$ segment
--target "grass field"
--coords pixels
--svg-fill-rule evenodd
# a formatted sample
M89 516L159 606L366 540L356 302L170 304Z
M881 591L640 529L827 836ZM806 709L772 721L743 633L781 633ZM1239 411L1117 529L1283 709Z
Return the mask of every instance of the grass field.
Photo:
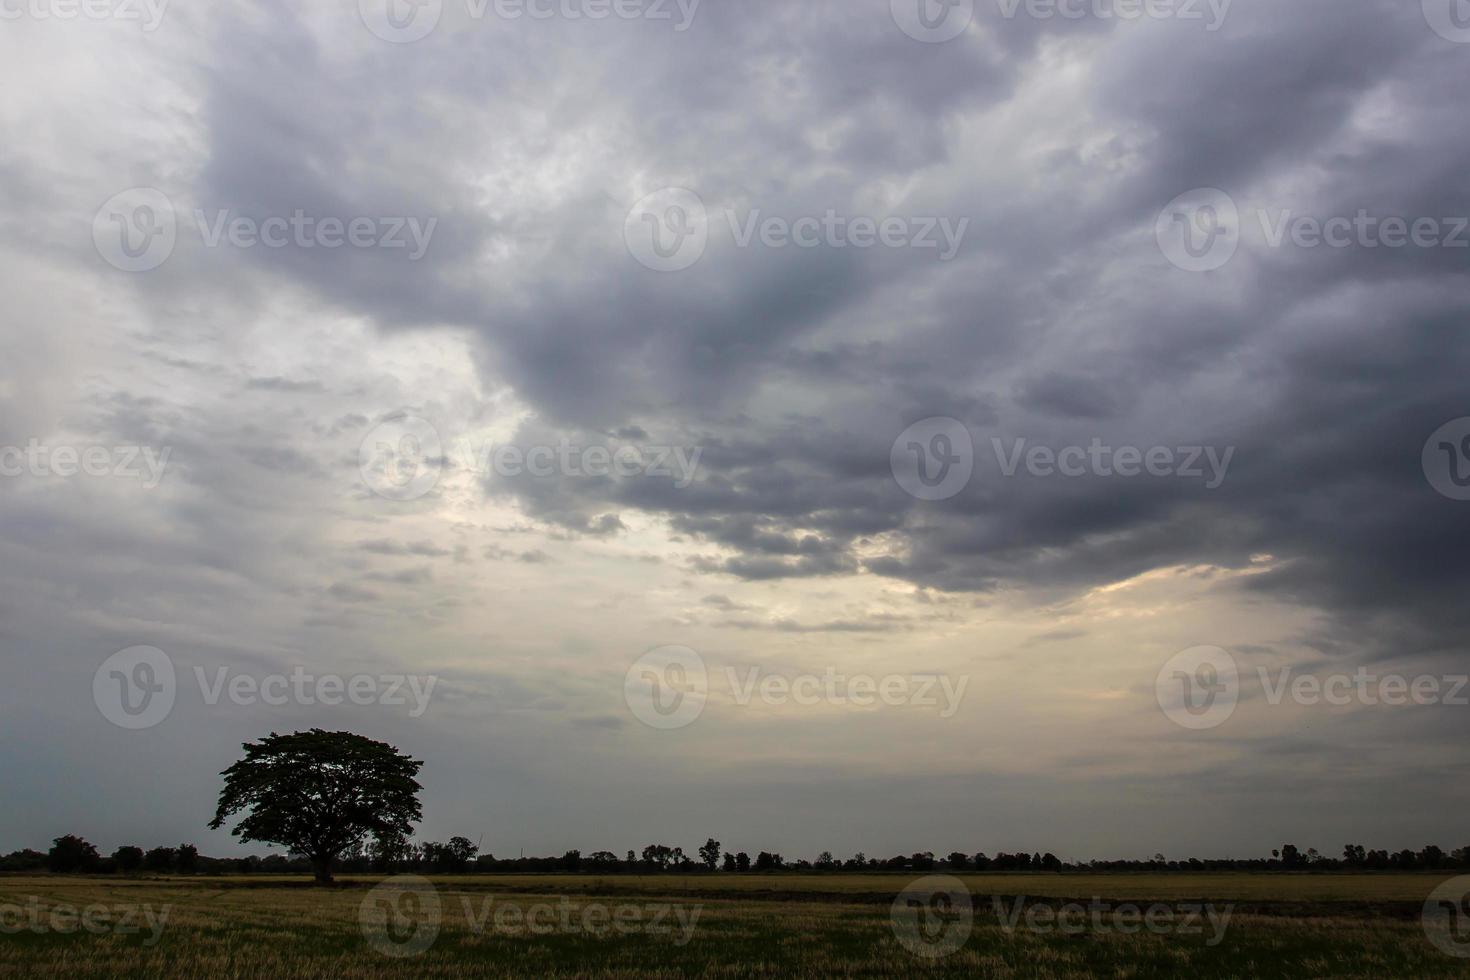
M955 882L916 876L498 876L421 879L347 879L325 890L294 878L93 878L0 875L0 977L414 977L1111 977L1470 977L1470 962L1432 944L1419 914L1428 895L1450 875L1220 875L1191 876L1115 875L968 875ZM920 884L896 905L894 899L914 881Z

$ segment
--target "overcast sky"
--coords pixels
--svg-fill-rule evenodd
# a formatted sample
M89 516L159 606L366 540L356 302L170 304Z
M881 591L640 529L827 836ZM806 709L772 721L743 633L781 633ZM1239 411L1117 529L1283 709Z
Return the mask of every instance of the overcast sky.
M0 0L0 676L0 850L79 832L104 848L194 841L208 854L257 852L206 828L225 769L248 738L311 727L355 730L425 759L423 839L465 835L499 856L702 843L785 854L1051 850L1063 857L1263 855L1275 846L1464 846L1470 690L1458 690L1470 620L1470 332L1470 126L1470 12L1448 0L1159 0L1137 18L1127 0L1062 4L920 0L409 2L113 2L81 15L64 0ZM1279 695L1283 677L1435 678L1433 704ZM338 681L364 703L329 704Z

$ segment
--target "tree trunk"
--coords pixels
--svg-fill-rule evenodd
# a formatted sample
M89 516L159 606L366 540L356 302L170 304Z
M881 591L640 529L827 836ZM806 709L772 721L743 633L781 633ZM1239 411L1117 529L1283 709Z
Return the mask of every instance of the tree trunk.
M313 865L315 873L315 880L317 884L322 885L332 884L333 880L331 870L332 858L330 856L323 858L317 858L313 860Z

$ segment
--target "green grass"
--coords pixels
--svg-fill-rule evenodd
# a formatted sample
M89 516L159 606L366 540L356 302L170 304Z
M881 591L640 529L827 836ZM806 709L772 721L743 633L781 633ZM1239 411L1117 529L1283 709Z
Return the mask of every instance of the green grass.
M1278 875L963 875L974 897L973 931L953 954L931 960L916 955L899 940L890 918L890 900L916 876L498 876L433 879L441 909L437 939L419 956L398 959L377 951L361 921L378 879L353 879L326 890L289 878L83 878L0 876L0 907L35 907L146 906L169 914L155 945L148 934L21 932L0 936L0 977L269 977L276 978L501 977L945 977L1054 978L1067 977L1470 977L1470 960L1445 955L1426 939L1416 911L1430 890L1448 875ZM1072 935L1006 929L989 896L1028 896L1026 907L1057 904L1060 898L1238 904L1217 946L1204 935L1083 929ZM536 934L514 921L536 906L547 909ZM422 918L405 924L398 938L429 935ZM622 907L624 931L603 923ZM661 907L668 907L658 929L648 928Z

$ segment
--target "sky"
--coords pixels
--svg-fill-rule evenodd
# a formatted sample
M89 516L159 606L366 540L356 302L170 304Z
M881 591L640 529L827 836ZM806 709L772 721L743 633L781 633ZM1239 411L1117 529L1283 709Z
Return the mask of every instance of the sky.
M1463 92L1470 75L1470 11L1462 0L953 0L327 0L302 4L257 0L0 0L0 850L79 833L104 848L191 841L215 856L264 851L205 827L243 741L313 727L360 732L424 760L422 840L464 835L497 857L703 843L788 856L1050 850L1064 858L1265 856L1273 846L1464 846L1470 555L1470 183Z

